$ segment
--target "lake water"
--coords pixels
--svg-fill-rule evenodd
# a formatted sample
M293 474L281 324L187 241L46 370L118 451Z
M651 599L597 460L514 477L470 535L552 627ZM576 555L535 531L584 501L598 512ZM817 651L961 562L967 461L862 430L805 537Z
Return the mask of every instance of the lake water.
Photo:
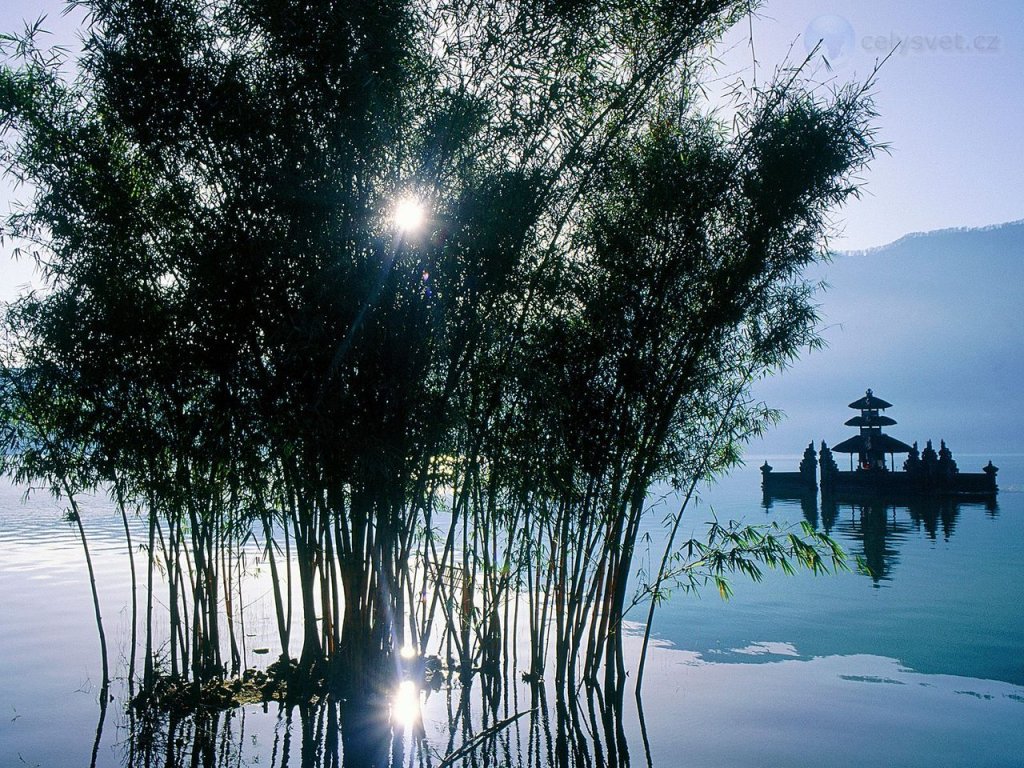
M778 499L763 507L755 462L708 490L686 518L694 529L710 518L794 523L807 519L832 533L851 554L861 556L873 572L819 577L768 572L760 585L735 578L733 599L723 603L715 593L673 596L656 614L654 632L658 641L647 666L642 704L650 762L655 766L1009 766L1022 764L1024 733L1024 456L956 457L962 469L976 472L990 457L1001 467L999 503L826 508ZM338 760L332 709L248 706L201 722L161 723L143 750L123 704L130 626L127 556L120 519L99 499L83 513L96 566L116 682L97 743L99 658L88 583L77 532L61 519L63 506L41 493L23 501L23 490L0 484L0 766L174 765L243 766L334 765ZM466 764L541 766L554 762L558 751L546 702L531 700L526 685L516 685L492 711L480 706L475 689L462 712L458 685L430 696L423 708L421 739L407 732L388 742L391 765L434 765L495 721L532 708L540 710L483 741ZM254 647L273 633L271 612L258 606L267 589L258 577L246 588L254 606L248 630ZM636 706L629 700L623 718L631 765L647 765L648 755ZM579 741L592 745L579 762L598 764L610 758L599 735L583 733ZM766 457L780 470L796 467L795 457ZM639 628L631 627L628 645L634 656L639 645ZM673 510L673 498L667 498L651 520Z

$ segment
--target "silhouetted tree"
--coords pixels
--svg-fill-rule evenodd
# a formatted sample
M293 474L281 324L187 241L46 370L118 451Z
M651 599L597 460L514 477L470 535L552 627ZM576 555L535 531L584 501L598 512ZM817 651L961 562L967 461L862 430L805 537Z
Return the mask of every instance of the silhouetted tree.
M168 569L172 671L198 681L224 673L220 594L230 595L230 548L255 526L269 541L284 529L294 545L301 599L300 673L311 683L327 677L367 691L407 641L425 649L437 610L466 670L498 661L510 627L509 597L527 588L537 673L549 614L556 617L558 681L573 677L579 647L594 678L601 658L613 688L624 678L620 631L646 495L653 482L671 479L683 488L735 464L738 444L772 415L745 395L748 382L783 365L813 339L814 311L801 269L822 256L829 214L857 189L852 180L875 150L865 89L808 90L792 69L735 101L731 123L709 111L699 92L713 41L750 8L739 0L542 2L536 0L316 2L114 0L88 3L83 53L75 62L41 47L33 34L4 40L8 62L0 74L3 164L9 178L28 182L32 201L4 229L36 258L46 286L8 307L6 370L58 445L77 446L85 486L107 487L149 511L151 559L158 541ZM289 654L286 607L277 595L282 654ZM393 216L400 205L424 220L403 228ZM447 536L435 537L438 510L446 512ZM33 475L27 453L8 460ZM444 569L462 576L445 586Z

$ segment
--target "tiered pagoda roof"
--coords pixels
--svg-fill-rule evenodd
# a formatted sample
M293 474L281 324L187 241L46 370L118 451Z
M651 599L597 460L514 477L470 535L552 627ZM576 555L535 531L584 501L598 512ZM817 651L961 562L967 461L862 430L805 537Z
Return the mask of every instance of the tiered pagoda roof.
M897 439L883 433L882 434L865 436L861 434L856 435L833 446L832 451L841 453L866 453L871 451L885 453L910 453L912 447Z
M878 412L891 407L891 403L874 395L871 389L867 389L865 396L849 404L850 408L861 411L860 415L846 421L845 426L859 427L860 433L832 447L833 452L856 454L860 455L862 464L873 464L872 458L882 456L884 465L884 454L908 453L912 450L911 446L882 432L880 428L895 425L896 421L890 417Z
M874 395L871 389L867 389L865 396L849 404L849 408L857 410L883 410L892 407L892 404Z

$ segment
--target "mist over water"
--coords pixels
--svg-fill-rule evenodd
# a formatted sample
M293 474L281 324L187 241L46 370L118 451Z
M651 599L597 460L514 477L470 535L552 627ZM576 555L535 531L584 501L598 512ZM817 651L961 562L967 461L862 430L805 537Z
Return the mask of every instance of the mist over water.
M1024 411L1018 405L1020 382L1024 376L1024 316L1019 310L1024 297L1024 221L983 229L941 231L910 235L886 246L862 252L837 254L833 262L816 268L814 277L829 284L818 296L826 349L805 354L790 369L755 385L755 394L787 414L782 423L748 448L747 458L760 464L766 454L799 452L811 440L832 443L849 436L843 422L852 414L845 406L870 388L895 406L885 412L899 423L888 432L906 442L945 439L954 453L1019 452L1024 428Z

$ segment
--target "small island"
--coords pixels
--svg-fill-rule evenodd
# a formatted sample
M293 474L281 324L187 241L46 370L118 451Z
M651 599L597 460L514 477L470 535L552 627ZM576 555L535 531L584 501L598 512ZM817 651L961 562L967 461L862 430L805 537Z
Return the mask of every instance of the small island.
M767 494L815 493L820 488L823 498L845 495L879 495L899 497L948 496L975 498L992 498L998 493L996 478L998 470L991 461L978 473L962 473L943 439L937 452L929 439L922 451L916 443L909 445L883 432L883 427L893 426L898 422L881 412L893 406L868 389L865 395L849 404L850 408L860 411L860 415L850 418L844 425L859 428L857 434L829 448L823 440L817 455L812 441L807 447L797 472L777 472L766 462L761 466L763 491ZM834 458L833 453L850 454L850 471L840 470ZM908 454L901 471L896 470L895 454Z

